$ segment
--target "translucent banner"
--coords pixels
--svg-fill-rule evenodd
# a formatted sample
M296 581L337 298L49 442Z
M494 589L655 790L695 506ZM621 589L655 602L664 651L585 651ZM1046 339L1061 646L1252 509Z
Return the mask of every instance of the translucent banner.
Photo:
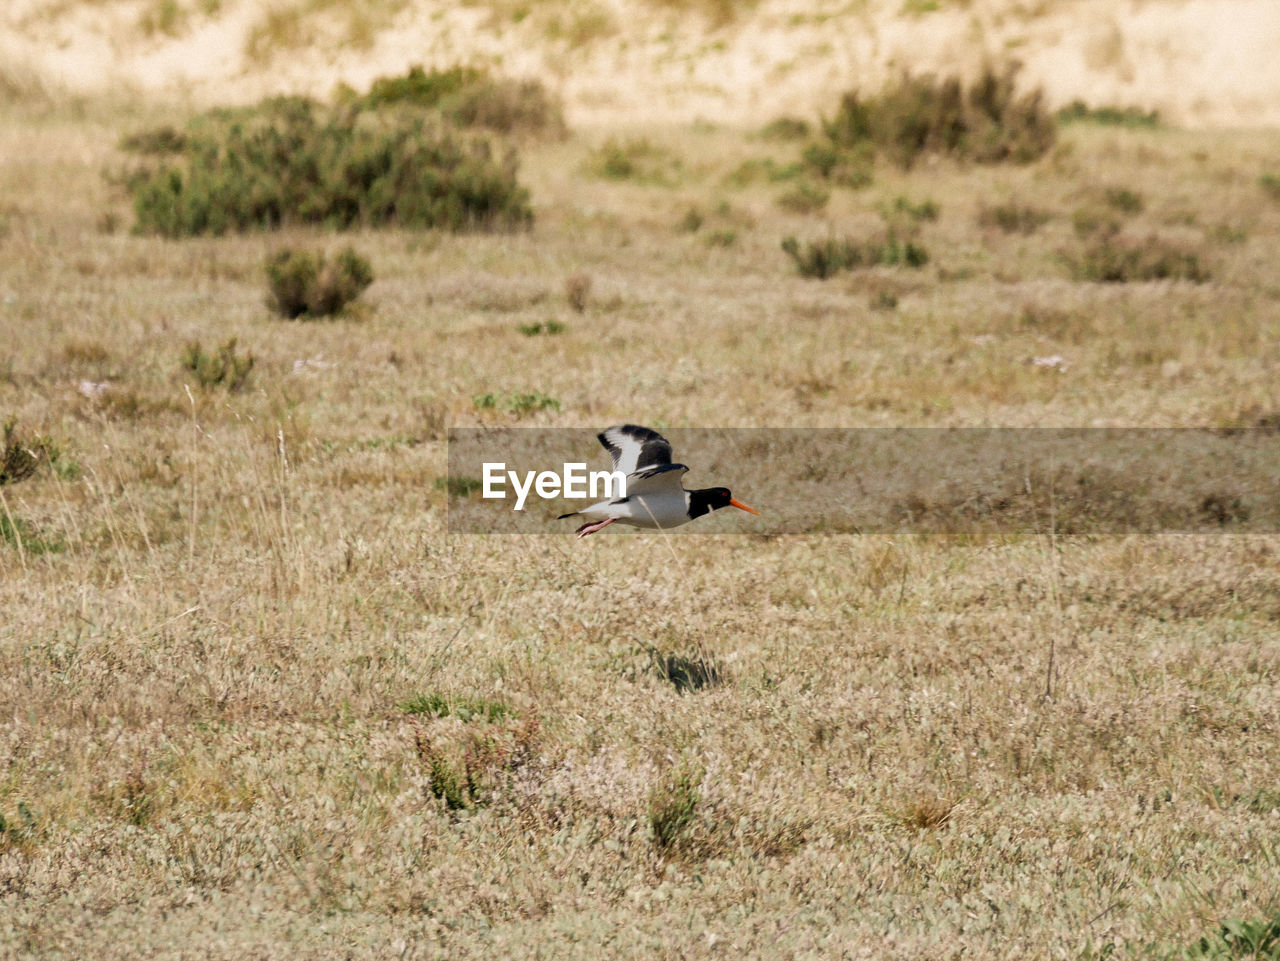
M672 428L659 431L670 446L672 467L641 477L654 464L624 462L617 471L596 430L569 428L452 428L448 436L448 528L455 533L570 534L585 521L583 516L559 518L592 505L634 499L631 508L616 506L602 511L658 513L672 533L993 533L1274 532L1280 529L1280 432L1268 429L924 428ZM685 499L709 508L691 520L669 510L681 487L690 491L723 488L758 516L716 502L714 494Z

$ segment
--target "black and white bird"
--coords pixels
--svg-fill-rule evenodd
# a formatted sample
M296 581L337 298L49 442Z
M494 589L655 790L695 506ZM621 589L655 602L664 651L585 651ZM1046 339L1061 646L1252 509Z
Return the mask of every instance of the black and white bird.
M684 488L682 477L690 469L685 465L673 462L670 443L654 430L634 425L623 425L610 428L597 435L600 442L611 454L614 471L626 475L626 497L597 502L579 511L561 515L559 519L581 516L588 521L575 531L579 538L592 534L615 522L648 529L665 529L679 526L728 505L758 516L757 511L733 498L729 489L721 487L689 491Z

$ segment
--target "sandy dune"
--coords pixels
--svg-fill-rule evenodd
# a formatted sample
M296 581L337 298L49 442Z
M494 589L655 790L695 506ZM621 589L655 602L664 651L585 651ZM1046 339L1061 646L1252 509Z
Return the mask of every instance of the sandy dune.
M717 24L713 5L604 0L460 5L431 0L368 4L288 0L141 0L103 4L84 0L9 0L0 14L0 75L91 92L114 88L205 102L252 99L271 91L326 93L341 79L358 86L411 65L492 64L508 74L538 76L562 94L572 124L680 123L699 118L752 125L783 112L810 114L829 107L838 92L856 85L874 85L898 71L970 71L986 60L1020 59L1027 81L1042 84L1055 105L1079 97L1094 105L1128 105L1158 109L1170 120L1192 126L1254 126L1280 124L1280 4L1272 0L1152 0L1117 3L1106 0L989 0L921 2L807 3L796 0L764 0ZM177 16L161 29L154 26L164 9ZM263 29L275 11L275 32ZM288 16L304 7L320 11Z

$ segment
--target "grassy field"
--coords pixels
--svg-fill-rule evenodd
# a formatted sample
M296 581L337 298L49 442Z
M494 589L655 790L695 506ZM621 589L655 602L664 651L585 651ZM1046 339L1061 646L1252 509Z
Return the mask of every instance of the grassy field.
M1007 537L713 536L673 540L613 528L591 539L447 535L444 432L451 424L602 426L1274 425L1280 409L1280 205L1260 178L1280 172L1280 134L1068 125L1049 155L1028 166L878 165L870 187L833 190L825 206L768 173L796 160L800 145L730 128L589 130L521 151L535 225L515 234L285 232L175 241L132 235L128 200L105 174L121 169L120 134L178 116L130 105L12 103L0 110L0 417L46 454L34 476L0 489L0 956L15 958L980 958L1178 956L1187 948L1232 951L1218 926L1280 915L1280 540L1269 536ZM347 316L286 322L267 310L264 261L281 246L352 244L371 260L376 280ZM929 262L802 278L779 243L878 230L907 218ZM1124 242L1194 257L1202 281L1089 281L1100 222ZM202 387L181 364L192 341L211 351L230 340L255 362L243 388ZM547 405L483 404L483 396L551 398Z

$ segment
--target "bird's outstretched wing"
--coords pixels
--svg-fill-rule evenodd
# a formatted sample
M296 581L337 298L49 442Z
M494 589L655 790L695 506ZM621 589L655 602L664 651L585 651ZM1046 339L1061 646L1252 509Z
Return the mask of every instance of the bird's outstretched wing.
M628 475L626 485L627 499L642 495L651 496L684 491L682 477L689 469L686 465L671 463L650 468Z
M614 470L629 476L656 467L670 465L672 461L672 451L669 442L654 430L634 425L622 425L609 428L598 435L599 442L610 452Z

